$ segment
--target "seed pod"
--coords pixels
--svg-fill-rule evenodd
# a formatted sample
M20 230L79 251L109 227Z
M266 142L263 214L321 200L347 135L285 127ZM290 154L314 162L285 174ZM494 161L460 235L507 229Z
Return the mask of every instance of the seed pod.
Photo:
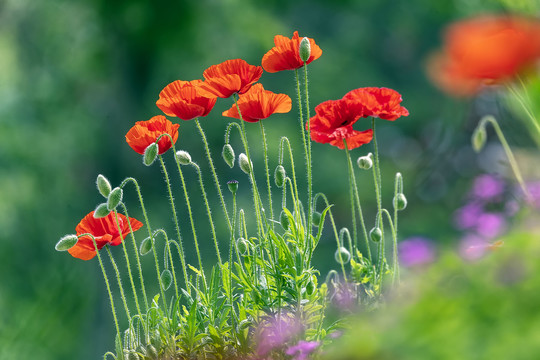
M283 210L280 214L280 221L282 228L286 231L289 229L290 223L289 219L287 215Z
M131 351L125 356L126 360L139 360L139 357L137 353L133 351Z
M222 156L224 160L228 165L231 169L234 166L235 156L234 150L230 144L225 144L222 151Z
M315 285L313 281L311 279L306 286L306 291L307 295L312 295L314 293L315 289Z
M143 256L149 253L151 250L153 246L152 238L150 237L146 237L142 242L140 246L140 252L141 256Z
M227 183L229 191L234 195L235 195L238 189L238 181L234 180L230 180L232 181L228 181Z
M372 168L373 164L372 155L373 157L372 153L370 153L366 156L363 156L358 158L357 160L357 164L360 169L368 170Z
M393 200L393 204L394 208L398 210L398 211L403 210L407 207L407 200L404 194L402 193L400 193L396 195Z
M157 157L159 148L157 143L153 142L155 143L150 144L145 150L143 156L143 161L144 165L149 166L153 164Z
M115 187L110 193L108 197L107 204L107 209L110 211L114 210L120 203L122 201L123 195L123 191L120 187Z
M95 208L93 217L97 219L98 218L102 218L107 216L110 212L108 209L107 204L108 203L101 203Z
M164 291L169 290L167 289L171 286L173 278L172 275L171 271L167 269L164 269L160 276L163 288Z
M377 242L379 242L382 238L382 232L380 228L379 227L375 227L370 231L369 235L372 241Z
M146 347L146 358L153 360L157 360L158 358L158 352L155 347L151 344L148 344Z
M181 165L189 165L192 161L190 154L188 152L181 150L180 150L176 152L176 156L178 160Z
M314 211L312 214L312 222L313 226L318 227L319 227L321 221L321 217L322 217L321 213Z
M311 48L309 39L305 36L301 41L299 45L299 54L300 58L303 62L307 62L311 54Z
M278 165L275 170L274 177L275 183L279 188L283 187L286 175L286 172L283 166L282 165Z
M349 252L346 248L341 246L341 247L338 248L335 253L335 260L340 264L347 264L350 260L351 256Z
M251 173L253 166L252 162L249 161L246 154L242 153L239 156L239 165L242 171L247 174L251 174Z
M71 234L67 235L66 235L59 240L55 246L56 251L65 251L71 248L78 242L78 238L77 235Z
M485 127L482 122L476 127L476 128L473 133L471 139L472 145L475 152L480 152L483 148L484 147L487 140L487 133Z
M107 198L110 193L112 188L110 183L103 175L99 174L96 180L96 184L97 188L101 195Z

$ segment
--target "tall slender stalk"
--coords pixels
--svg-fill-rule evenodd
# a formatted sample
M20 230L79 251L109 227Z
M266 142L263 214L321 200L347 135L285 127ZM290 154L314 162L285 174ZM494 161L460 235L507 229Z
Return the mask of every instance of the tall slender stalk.
M263 142L264 157L266 174L267 179L268 195L270 214L270 219L274 219L273 213L272 198L271 184L270 179L270 175L268 163L267 143L266 138L265 131L262 120L259 121L260 126L261 134ZM274 222L272 222L272 230L274 227Z
M348 164L349 176L349 185L351 189L350 191L354 196L356 202L363 234L364 236L366 249L368 254L368 258L372 261L372 258L367 230L365 224L357 187L356 179L354 174L354 170L347 144L346 140L344 139L345 148L346 152L346 156ZM358 245L355 238L354 241L354 248L357 249ZM355 222L352 223L355 224Z
M375 122L375 118L372 118L373 141L374 151L374 163L372 169L374 181L376 196L378 214L378 224L377 224L381 231L381 238L379 246L379 257L380 261L379 268L382 269L382 265L385 261L384 256L385 245L384 228L383 220L381 215L382 209L382 196L381 192L382 188L381 181L380 168L378 146L376 137ZM380 274L382 280L382 271Z
M128 319L131 319L129 308L127 304L125 293L123 288L119 270L111 252L108 246L105 246L106 249L109 255L109 257L115 271L116 276L121 296L126 314Z
M312 199L312 171L311 148L311 142L310 137L311 133L310 118L309 93L308 88L308 79L307 62L304 61L304 80L305 94L306 112L307 124L306 129L308 137L307 142L307 166L308 188L308 208L307 231L308 237L307 241L311 242L310 241L310 237L312 230L312 206L313 208Z

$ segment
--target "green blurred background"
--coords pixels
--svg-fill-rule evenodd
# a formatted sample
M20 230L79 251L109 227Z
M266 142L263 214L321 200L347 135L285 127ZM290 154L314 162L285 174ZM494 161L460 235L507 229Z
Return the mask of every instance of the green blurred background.
M128 175L139 179L154 228L165 227L174 238L163 180L157 165L147 168L124 141L124 135L135 122L160 114L155 104L159 91L171 81L201 78L204 68L237 57L259 66L263 54L272 47L274 34L290 36L297 29L301 36L311 36L323 50L323 56L309 67L312 108L323 100L340 98L349 90L365 86L391 87L400 92L411 115L392 123L379 121L379 142L382 154L384 194L388 205L395 171L403 172L409 206L400 219L401 237L424 235L452 248L457 234L449 221L472 177L483 170L469 144L469 136L480 116L493 107L491 98L465 102L449 99L429 84L424 71L427 56L440 45L440 30L452 20L487 10L502 10L498 1L364 0L291 1L285 0L250 1L228 0L172 1L40 0L0 0L0 249L0 359L96 359L113 347L114 328L102 278L97 261L84 262L53 250L58 238L73 231L78 222L102 200L94 186L96 175L102 172L115 186ZM338 226L347 226L350 221L344 152L330 146L314 144L314 190L325 192L333 204ZM232 104L221 98L213 112L201 121L209 139L223 183L238 178L243 196L242 205L249 210L248 180L237 168L229 170L219 158L227 121L219 114ZM304 176L296 106L290 114L278 115L265 121L271 150L270 168L277 166L277 143L280 136L288 135L294 146L299 179ZM209 169L193 122L181 122L177 148L189 151L205 172ZM271 91L287 93L295 100L293 72L263 74L261 81ZM211 242L195 176L185 174L195 203L200 238ZM323 275L333 266L334 242L330 236L321 243L313 261ZM369 220L373 218L374 199L370 174L361 174L358 179ZM248 126L255 159L260 155L258 126ZM131 216L142 218L131 189L125 192ZM215 261L212 246L203 246L207 265ZM519 129L508 132L510 143L523 136ZM355 158L373 150L368 145L353 152ZM211 198L217 199L209 177L206 184ZM186 248L193 253L185 220ZM227 236L220 236L223 250L227 248ZM214 201L215 214L220 215L219 204ZM187 212L178 202L180 217ZM176 173L170 171L179 192ZM233 136L233 144L239 149L238 138ZM262 161L254 163L263 173Z

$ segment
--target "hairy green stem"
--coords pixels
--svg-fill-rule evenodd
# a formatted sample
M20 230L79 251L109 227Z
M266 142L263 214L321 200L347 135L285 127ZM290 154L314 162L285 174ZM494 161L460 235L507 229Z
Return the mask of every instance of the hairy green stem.
M273 213L272 198L271 184L270 179L270 175L268 163L268 158L267 143L266 138L265 131L262 120L259 121L260 126L261 134L263 142L264 157L266 174L268 191L268 195L270 214L270 219L274 219ZM274 224L272 221L272 229L274 228Z
M115 271L116 276L120 291L121 296L125 310L128 319L131 319L130 311L129 310L126 299L125 293L123 288L121 279L119 271L116 263L110 250L108 246L105 246L106 249L109 255L111 263L112 264Z

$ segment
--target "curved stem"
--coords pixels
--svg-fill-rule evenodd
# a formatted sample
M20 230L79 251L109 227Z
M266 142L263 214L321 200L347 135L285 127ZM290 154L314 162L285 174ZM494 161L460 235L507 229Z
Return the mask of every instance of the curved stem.
M126 266L128 271L128 275L132 289L136 307L138 315L142 317L142 315L139 304L137 292L134 283L130 263L128 254L124 240L118 216L118 213L115 208L114 212L115 220L121 241L122 246L126 262ZM130 227L131 228L129 217L128 216L127 220Z
M369 240L364 220L359 197L356 180L355 178L354 171L351 159L346 140L344 140L345 147L347 160L348 163L349 175L351 191L354 195L356 202L360 220L361 225L365 241L366 249L368 254L368 258L372 261L372 257L370 248L369 244ZM357 239L354 239L354 249L356 249L358 245L357 244ZM353 225L356 223L353 221Z
M157 233L159 233L163 234L165 240L165 244L166 250L168 253L171 265L171 270L175 287L175 293L177 300L179 297L179 295L177 282L172 255L172 253L170 247L170 242L166 233L163 229L159 229L154 232L154 237L155 239ZM165 263L165 267L167 268L167 263ZM165 255L165 259L166 261L166 257Z
M526 186L512 151L506 140L502 131L496 119L492 116L484 116L478 126L485 126L485 124L489 122L493 127L506 154L510 164L515 177L523 191L526 197L530 200L530 194Z
M394 239L397 238L397 234L396 229L393 222L390 213L385 209L381 209L382 213L386 214L388 223L390 227L392 235ZM380 287L379 291L381 291L382 287L382 278L383 272L382 274L383 266L383 262L381 262L380 266L380 270L379 270L381 275L380 282ZM380 218L380 222L383 223L383 220L381 215ZM384 256L384 247L383 249L383 258ZM381 242L382 244L382 240L381 238Z
M295 207L295 209L298 207L299 197L296 178L295 171L294 159L289 139L284 136L280 140L280 154L279 159L282 164L283 156L283 149L286 143L289 155L290 163L291 163L292 181L294 185L294 192L291 187L291 191ZM297 220L300 224L300 213L296 209Z
M108 246L105 246L110 258L110 260L114 268L117 279L117 280L119 287L121 296L125 310L128 319L132 319L131 318L124 291L121 280L120 274L118 268L111 252Z
M188 292L190 292L188 283L188 279L186 267L185 260L184 250L182 244L182 237L181 239L179 224L175 207L170 180L164 161L162 155L159 155L160 162L165 179L166 183L172 212L177 234L178 240L179 245L182 252L181 261L184 278L186 286Z
M270 219L274 219L273 213L272 198L271 186L270 179L270 174L269 170L268 161L267 144L265 132L262 119L259 121L263 144L265 166L267 182L268 191L268 195L270 214ZM272 221L272 229L274 228L274 224Z
M147 296L145 288L144 279L140 260L139 253L134 234L131 224L131 221L128 220L128 225L129 227L132 240L133 247L133 251L135 254L138 269L140 282L144 300L145 306L145 311L148 311L148 305ZM128 216L127 208L124 203L121 203L125 215L129 220L129 214Z
M230 232L231 230L231 225L229 216L221 188L219 181L211 155L207 139L198 119L195 119L195 122L200 134L204 144L207 157L212 173L215 185L219 195L222 207L226 220Z
M394 218L393 216L394 231L392 232L393 238L393 277L392 282L395 283L396 279L399 284L400 280L400 271L399 266L398 249L397 244L398 222L398 208L394 203ZM400 191L399 181L396 175L394 190L394 198L396 198Z

